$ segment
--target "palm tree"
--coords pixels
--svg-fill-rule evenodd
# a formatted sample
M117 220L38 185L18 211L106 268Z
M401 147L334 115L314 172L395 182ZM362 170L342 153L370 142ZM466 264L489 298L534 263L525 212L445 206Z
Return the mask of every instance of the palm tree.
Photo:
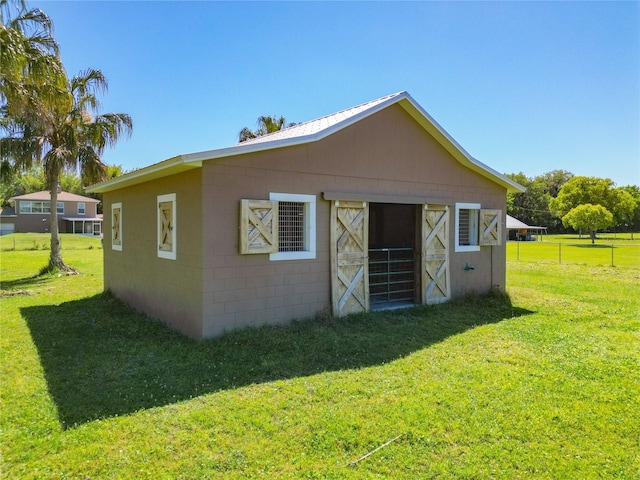
M132 122L129 115L122 113L99 114L99 102L96 94L107 92L107 82L101 70L90 69L67 81L65 90L52 101L43 101L43 109L36 113L40 120L34 121L30 111L28 116L11 116L5 128L9 135L0 139L0 147L3 159L9 159L22 169L36 162L42 162L45 171L47 187L51 196L51 249L49 263L44 271L61 270L68 270L61 257L57 216L58 181L65 168L74 168L79 164L82 177L85 181L97 181L103 179L107 173L106 166L100 159L105 147L112 146L124 135L130 135L132 130Z
M296 125L296 123L292 123L286 124L286 119L282 116L278 117L274 116L260 116L257 121L257 128L254 132L245 126L239 133L239 142L243 142L257 137L262 136Z
M0 0L0 104L4 115L25 115L28 111L40 106L42 102L58 95L65 86L65 72L59 57L58 45L52 35L53 26L49 17L39 9L28 10L24 1L16 1ZM17 15L11 16L14 9Z
M38 9L28 10L24 0L0 0L0 130L3 134L8 132L14 119L19 118L34 125L40 123L40 113L45 110L45 103L58 99L66 84L66 77L63 66L59 58L58 46L52 34L53 25L49 17ZM15 173L16 165L3 157L0 167L3 178L7 178Z

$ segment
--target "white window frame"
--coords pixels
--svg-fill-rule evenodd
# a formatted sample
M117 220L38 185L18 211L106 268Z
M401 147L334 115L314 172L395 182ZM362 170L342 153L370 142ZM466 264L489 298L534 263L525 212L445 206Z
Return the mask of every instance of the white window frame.
M477 203L455 203L455 252L465 252L480 251L479 226L479 213L481 209L481 204ZM470 228L475 227L476 236L478 243L477 245L460 245L460 218L459 214L460 210L473 210L477 211L475 218L475 226L470 225Z
M18 208L20 214L50 214L51 202L47 201L20 200ZM64 202L57 202L57 214L64 214ZM39 210L34 211L34 205L38 205Z
M316 258L316 195L300 194L276 193L271 192L269 196L269 201L276 201L304 203L304 250L293 252L277 252L269 254L270 261L295 260L312 259Z
M118 251L122 251L123 247L122 227L123 225L123 211L121 202L111 204L111 224L112 222L111 229L111 245L112 249ZM120 209L120 218L118 227L118 232L120 240L120 244L114 244L113 241L114 236L113 225L113 216L116 209Z
M86 206L85 202L78 202L77 207L77 211L78 215L86 215Z
M156 248L158 257L165 259L176 260L177 256L177 224L176 220L177 216L176 207L176 193L157 195L156 211L157 215L157 243ZM162 225L160 209L160 204L165 202L172 202L172 224L173 228L172 249L171 251L166 251L160 250L162 239Z

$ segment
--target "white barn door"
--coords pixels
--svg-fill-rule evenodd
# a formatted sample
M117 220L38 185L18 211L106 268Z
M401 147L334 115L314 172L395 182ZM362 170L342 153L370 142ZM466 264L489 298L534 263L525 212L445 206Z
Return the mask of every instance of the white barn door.
M422 237L423 241L422 254L422 272L421 279L422 303L427 304L440 303L446 301L450 298L449 246L449 207L444 205L424 205L422 212Z
M330 235L332 290L332 306L334 316L340 316L369 310L368 248L368 204L364 202L342 201L333 200L331 208Z

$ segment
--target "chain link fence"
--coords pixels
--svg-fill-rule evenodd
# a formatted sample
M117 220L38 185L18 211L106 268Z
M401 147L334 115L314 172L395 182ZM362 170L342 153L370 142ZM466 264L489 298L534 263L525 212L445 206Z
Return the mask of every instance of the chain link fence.
M0 236L0 251L23 251L50 250L50 243L51 239L49 234L12 234L8 235ZM96 249L102 248L102 242L99 237L77 234L60 234L59 239L62 250L73 250Z
M627 267L640 269L640 244L630 243L575 243L539 241L535 242L511 241L507 244L507 260L521 262L539 262L565 264L577 264L599 266Z

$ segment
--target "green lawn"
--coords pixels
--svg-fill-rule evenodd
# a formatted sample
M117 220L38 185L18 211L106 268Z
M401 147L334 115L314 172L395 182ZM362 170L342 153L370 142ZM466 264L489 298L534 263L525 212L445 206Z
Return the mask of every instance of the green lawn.
M20 233L0 236L0 251L35 250L46 250L50 249L50 234L40 233ZM101 239L97 237L73 234L60 234L60 243L63 249L67 250L82 249L90 249L101 248Z
M520 478L577 479L636 478L640 467L640 269L508 262L509 296L474 297L443 305L339 319L321 318L288 326L239 331L218 340L197 342L185 339L102 293L101 249L87 246L62 250L65 260L79 269L80 275L31 278L46 262L47 250L1 252L0 345L2 478L172 478ZM398 436L393 442L352 466L348 464Z
M617 239L611 234L604 234L612 237L599 237L594 245L587 235L582 240L576 235L561 235L545 236L542 241L519 242L507 242L507 259L512 261L539 263L552 263L575 264L594 266L610 266L640 269L640 234L634 234L634 241L630 240L630 234L619 234Z

